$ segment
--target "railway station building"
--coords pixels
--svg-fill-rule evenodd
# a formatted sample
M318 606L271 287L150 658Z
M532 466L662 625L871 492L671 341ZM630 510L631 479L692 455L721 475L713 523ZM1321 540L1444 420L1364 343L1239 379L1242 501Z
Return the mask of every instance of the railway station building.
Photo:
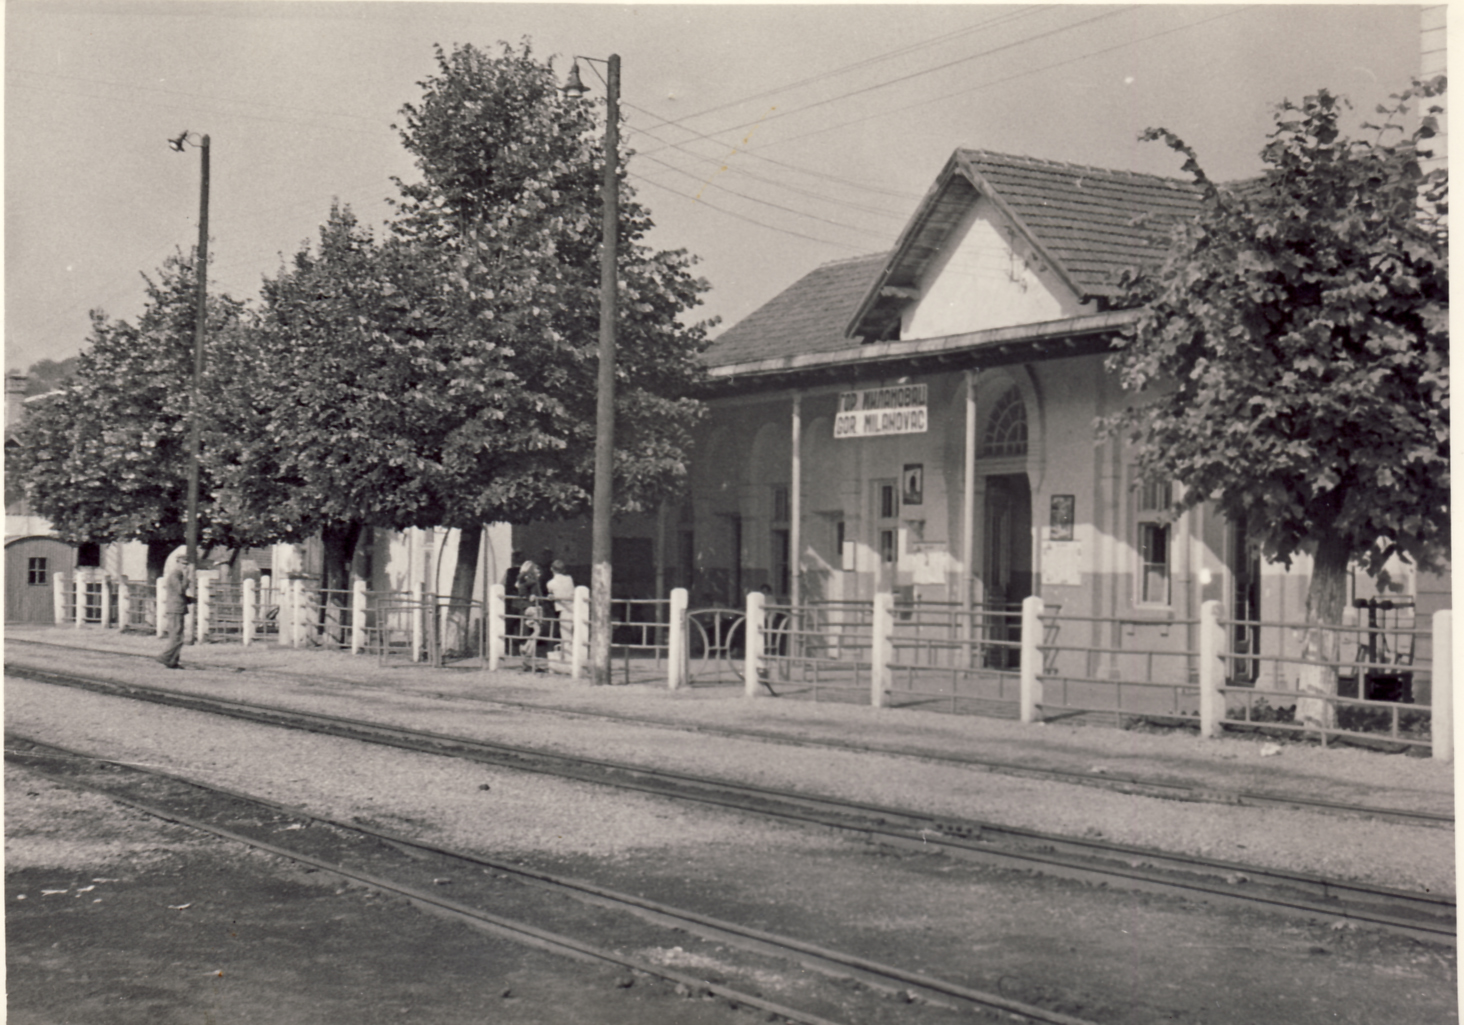
M616 521L616 593L646 597L678 585L691 591L691 607L736 606L755 588L792 603L862 600L889 589L897 600L1004 606L1036 594L1067 617L1093 617L1094 645L1195 651L1200 603L1218 599L1227 619L1302 621L1309 573L1305 557L1284 568L1246 555L1246 524L1228 521L1207 504L1171 518L1171 487L1139 482L1131 454L1120 440L1099 438L1095 421L1124 407L1129 398L1104 365L1114 340L1136 314L1118 304L1121 271L1161 260L1165 226L1198 210L1198 191L1186 181L961 148L951 155L891 251L820 266L719 336L708 350L710 415L698 431L687 498L660 513ZM1400 566L1384 581L1354 580L1357 598L1385 592L1416 599L1418 620L1449 604L1449 580ZM553 548L588 570L588 523L515 528L515 549ZM1273 656L1300 643L1299 632L1276 628L1237 641Z

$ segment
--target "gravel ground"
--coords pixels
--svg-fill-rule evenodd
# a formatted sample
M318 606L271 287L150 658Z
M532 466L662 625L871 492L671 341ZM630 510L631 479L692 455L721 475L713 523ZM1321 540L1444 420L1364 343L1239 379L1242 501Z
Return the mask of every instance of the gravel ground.
M945 751L1051 767L1079 768L1186 781L1219 788L1250 788L1452 812L1452 772L1431 760L1284 744L1270 757L1255 740L1202 741L1192 736L1143 734L1095 727L1037 726L988 719L771 700L747 701L728 689L668 692L639 687L587 688L562 680L412 667L378 668L374 659L264 647L207 646L187 649L185 661L288 671L291 675L209 669L165 675L165 683L203 692L390 721L421 728L820 792L1065 834L1101 836L1118 842L1432 891L1455 892L1453 831L1281 810L1176 803L885 755L762 742L580 717L539 714L487 703L495 698L600 713L649 716L678 724L773 730L791 738L829 736L856 742ZM507 795L495 790L494 817L531 847L554 846L608 856L636 847L637 837L655 832L664 844L671 824L618 813L614 821L596 821L593 794L556 787L563 809L554 822L595 822L594 829L545 833L545 797L527 783ZM363 778L384 812L408 820L424 786L450 794L466 781L439 775L465 772L482 783L483 769L447 769L433 761L403 794L390 778ZM28 722L79 730L86 717L61 711L64 701L9 682L6 721L23 732ZM154 683L159 674L143 664L106 654L46 651L44 664ZM146 652L156 647L149 638L92 632L52 631L37 636ZM368 773L364 759L354 756L334 764L300 766L296 775ZM105 717L87 729L112 739L126 733L125 715L160 715L142 708ZM481 829L482 800L465 798L448 818ZM16 644L8 657L41 662L35 650ZM277 780L278 799L288 799L290 780ZM289 745L272 730L259 743ZM669 814L648 804L646 816ZM178 745L191 734L180 726Z
M1322 1025L1449 1020L1454 986L1452 953L1326 921L1300 921L1000 870L849 841L832 834L566 781L138 703L7 678L7 725L15 730L198 777L342 819L356 816L384 826L807 939L1099 1020L1147 1025L1176 1020L1235 1025L1267 1021ZM650 752L661 762L668 748L754 774L783 772L785 757L806 758L831 788L874 789L896 797L913 772L929 787L964 786L977 796L996 796L1022 780L887 758L736 741L502 708L408 697L378 704L377 712L505 737L561 732L567 746L599 740L606 753ZM89 959L113 961L133 948L122 921L111 934L61 937L69 956L46 959L44 980L33 977L40 960L19 964L36 1005L45 1008L44 981L65 986L80 971L98 1000L114 984ZM310 929L353 926L358 916L323 905L311 911L302 892L266 909ZM1078 808L1104 793L1046 784L1012 804L1058 802ZM360 979L357 992L371 992L356 945L340 940L328 977ZM612 1021L578 1011L512 1018L485 1007L481 990L473 999L483 1021ZM116 978L181 962L174 949L118 962ZM190 883L195 893L234 894L239 885L227 869ZM386 988L407 1014L436 1010L392 980ZM239 955L300 956L265 936L239 949ZM623 1021L690 1022L687 1004ZM29 1021L180 1021L185 1018L44 1017ZM6 881L32 893L39 878L14 868ZM188 902L159 877L160 908ZM43 933L24 949L28 958L45 958L50 936ZM673 962L686 954L669 947L636 953ZM32 864L65 855L60 834ZM226 690L243 674L221 675L199 687ZM256 1021L270 994L263 985L250 996ZM203 996L187 988L179 1003L200 1008ZM220 905L209 913L218 924L237 913ZM1295 814L1293 820L1316 827L1318 816ZM76 816L55 816L58 825L79 826ZM87 876L125 877L125 872L87 871ZM315 1020L384 1020L376 1015ZM208 673L170 675L203 681ZM36 929L64 927L37 919Z

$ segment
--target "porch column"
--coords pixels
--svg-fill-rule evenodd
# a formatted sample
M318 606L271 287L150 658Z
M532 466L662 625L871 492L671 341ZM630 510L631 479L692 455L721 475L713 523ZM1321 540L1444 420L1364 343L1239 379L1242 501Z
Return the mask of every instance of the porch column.
M961 549L964 563L959 591L962 608L967 614L966 624L968 641L974 636L973 589L975 561L975 501L976 493L977 409L976 393L979 370L973 369L965 371L965 413L963 459L963 486L961 535Z
M801 392L795 392L792 399L791 426L791 452L789 528L790 589L789 599L792 610L790 624L797 638L798 607L801 595Z

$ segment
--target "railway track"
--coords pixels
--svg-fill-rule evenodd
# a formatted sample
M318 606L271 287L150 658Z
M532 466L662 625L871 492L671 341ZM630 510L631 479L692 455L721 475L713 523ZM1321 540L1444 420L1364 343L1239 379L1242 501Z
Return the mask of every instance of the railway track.
M1058 1025L1095 1025L1092 1021L881 962L602 887L373 828L357 821L345 822L187 778L8 733L5 759L60 785L91 791L150 815L399 897L506 938L568 957L611 964L683 987L686 995L713 997L803 1025L939 1020L956 1011L969 1021L972 1010L1011 1020ZM736 947L741 957L717 956L715 971L683 970L627 955L595 939L604 935L689 947L688 933L719 950ZM769 966L780 964L797 975L808 969L828 980L807 999L814 1007L798 1007L764 996ZM594 909L590 915L564 911L565 898ZM512 916L488 909L505 904L515 909ZM828 1017L830 1005L838 1005L839 1020ZM504 893L512 884L523 884L516 893ZM286 844L278 838L283 834L297 838Z
M1258 790L1220 788L1142 777L1126 773L1085 771L1045 767L968 755L934 752L889 744L868 744L823 737L796 737L774 731L700 724L691 725L675 720L592 711L474 695L472 701L533 713L588 718L628 725L675 730L805 748L820 748L916 759L927 763L951 765L1020 778L1043 780L1177 802L1310 811L1315 813L1452 830L1456 818L1452 814L1319 799ZM60 650L96 652L120 658L151 660L151 656L23 640L9 643ZM321 675L248 667L248 672L319 683ZM38 667L6 662L6 671L21 675L44 670ZM246 667L223 664L208 666L223 671L240 671Z
M1456 943L1455 900L1451 895L1414 892L1106 842L1100 838L1065 836L836 798L478 740L340 716L313 713L7 664L7 674L281 727L302 730L647 793L842 832L881 843L1103 885L1169 894L1208 904L1239 906L1313 919L1347 920L1437 943Z

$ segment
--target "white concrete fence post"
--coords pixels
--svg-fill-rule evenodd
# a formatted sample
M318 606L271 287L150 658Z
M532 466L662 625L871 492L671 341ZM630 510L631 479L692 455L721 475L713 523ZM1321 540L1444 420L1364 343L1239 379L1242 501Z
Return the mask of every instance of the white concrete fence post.
M1434 613L1432 621L1432 671L1430 704L1431 716L1432 757L1446 764L1451 764L1453 759L1452 660L1451 610L1445 609Z
M1042 662L1041 642L1043 629L1041 618L1045 610L1045 602L1039 596L1029 596L1023 599L1021 607L1021 634L1019 654L1019 720L1028 724L1039 721L1038 708L1044 703L1041 678Z
M672 588L669 598L668 672L668 689L675 690L685 686L688 680L688 632L687 613L689 597L686 588Z
M506 589L502 583L494 583L489 586L486 611L486 668L490 671L497 671L500 667L506 648Z
M1219 621L1220 603L1217 599L1202 602L1200 613L1198 682L1199 689L1200 737L1213 738L1220 736L1222 731L1221 723L1225 710L1223 687L1225 676L1222 654L1225 646L1223 631Z
M352 584L351 607L351 637L350 650L352 654L360 654L366 647L367 597L367 584L365 579L357 578Z
M747 595L744 629L745 658L744 663L744 689L746 698L754 698L758 696L765 667L765 595L760 591L754 590Z
M571 615L572 625L572 634L570 664L570 679L579 680L585 678L585 667L589 659L590 587L580 584L574 589Z
M255 636L258 613L259 598L257 581L253 577L242 579L240 592L241 612L241 644L246 647L252 645Z
M197 573L197 592L195 606L197 613L197 641L202 644L208 640L213 616L213 583L217 576L217 570L204 570Z
M53 578L53 601L54 623L59 626L66 621L66 597L70 583L70 574L64 571L56 573ZM159 637L162 632L159 626Z
M129 618L130 598L130 590L129 581L124 575L118 578L118 608L117 629L119 633L125 632Z
M306 636L306 627L308 612L304 579L296 577L291 579L290 583L291 605L291 646L298 649L304 645Z
M872 707L880 708L885 706L887 696L893 684L890 664L893 659L893 592L876 592L873 599L871 634L870 702Z
M155 583L155 635L160 638L165 635L165 616L164 611L166 604L165 577L159 576Z
M412 612L411 624L412 632L412 643L411 662L419 662L423 659L426 633L426 595L419 584L413 584L410 592Z
M73 626L79 630L84 624L85 618L85 574L79 571L74 576L72 587L74 618Z

